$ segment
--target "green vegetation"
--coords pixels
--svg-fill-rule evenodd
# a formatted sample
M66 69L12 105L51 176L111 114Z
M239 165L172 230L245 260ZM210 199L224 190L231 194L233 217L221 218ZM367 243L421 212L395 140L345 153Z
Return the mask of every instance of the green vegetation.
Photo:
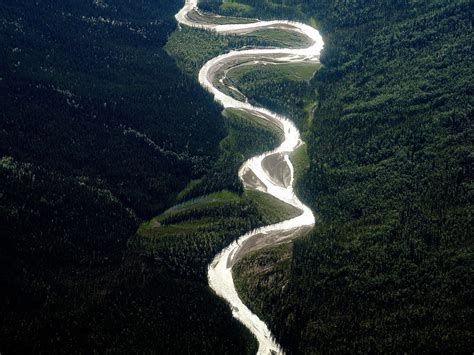
M200 184L202 180L201 179L197 179L195 180L191 180L186 187L177 194L175 201L178 203L179 203L186 199L187 195L198 185Z
M161 223L182 213L187 213L194 209L198 209L211 208L223 206L233 202L237 202L241 199L238 194L224 190L190 200L181 204L175 205L164 212L158 217L153 218L150 222L143 223L137 232L139 235L146 234L146 230L149 228L153 228L154 225Z
M152 258L131 239L142 220L161 213L176 199L184 200L203 175L210 171L220 153L219 143L227 134L219 109L193 78L182 74L163 48L170 32L177 28L173 16L179 8L179 3L148 1L133 2L120 0L78 2L42 0L34 2L5 0L0 5L0 255L2 287L0 299L0 353L108 353L189 353L198 349L204 353L256 353L256 342L245 328L233 319L228 306L214 295L202 279L190 279L170 269L165 261ZM178 194L191 179L195 179L182 194ZM193 260L191 253L180 257Z
M255 39L255 41L267 41L270 46L273 46L285 48L306 48L312 44L307 38L307 37L299 33L293 31L289 31L277 29L262 29L249 33L246 37L251 39Z
M239 16L245 16L252 12L252 7L232 0L228 0L223 2L220 6L220 8L223 13L227 13L232 14Z
M286 45L289 40L278 31L263 31L252 37L222 36L185 28L172 34L178 3L116 0L86 2L41 0L34 2L6 0L0 6L0 92L2 99L0 131L0 274L3 281L0 299L0 352L137 353L256 353L256 341L232 316L228 306L209 290L205 275L208 263L221 248L250 229L296 215L296 211L258 192L243 192L236 172L246 158L279 145L281 132L245 113L227 109L223 120L217 106L194 80L201 65L213 56L244 45ZM203 9L264 18L297 18L320 27L326 41L321 68L313 78L316 68L272 65L233 70L229 79L254 102L292 118L303 131L307 144L291 156L297 170L298 191L321 218L313 233L293 243L247 255L234 269L236 284L244 299L268 324L288 353L470 352L474 346L472 326L473 312L472 168L473 162L471 4L467 1L356 1L299 0L297 4L283 1L241 0L237 3L204 0ZM139 226L145 218L163 213L157 217Z
M97 188L85 179L79 180L38 168L31 164L18 163L11 158L2 158L0 162L0 232L1 237L0 260L0 275L2 280L0 350L9 353L27 353L40 349L46 352L64 351L72 353L77 351L106 353L148 352L152 351L188 353L195 349L201 349L206 352L256 353L256 342L242 326L232 318L226 303L217 299L204 282L179 279L173 274L167 271L163 263L143 256L141 250L134 251L127 247L129 236L134 234L138 221L137 217L107 190Z
M271 124L264 124L251 115L232 109L224 110L225 120L225 126L228 134L220 143L220 154L213 166L192 189L186 193L186 199L202 196L225 189L241 194L244 190L238 176L238 170L245 161L251 157L258 154L275 148L280 144L282 137L281 131Z
M265 64L237 66L231 69L228 73L229 78L239 84L246 80L246 76L259 76L258 80L254 79L255 81L264 80L270 80L270 78L280 81L308 81L312 79L317 71L320 67L319 63L269 63Z
M224 110L223 114L225 118L231 121L238 122L245 124L252 125L266 131L265 137L259 138L259 140L271 139L272 144L269 144L265 147L260 147L258 150L262 152L276 147L284 138L283 133L280 128L271 122L265 121L260 118L255 116L248 112L231 108L229 108ZM247 154L248 158L253 155ZM263 149L268 148L270 149Z
M248 23L255 22L257 19L252 19L239 17L223 16L217 16L214 14L199 10L201 11L192 11L188 14L188 18L192 19L195 22L211 23L220 25L225 24Z
M272 224L276 223L292 218L296 217L301 214L301 211L279 200L274 197L262 192L258 191L246 191L244 195L246 198L256 203L257 206L262 216L264 216L268 224Z
M232 36L226 36L199 29L184 27L181 30L173 32L170 36L165 48L168 54L175 59L179 68L184 72L196 78L199 71L204 64L210 59L220 54L227 52L232 45L232 40L237 38ZM240 47L238 43L234 43L234 46ZM243 39L242 46L246 43Z
M148 217L166 208L173 199L173 194L182 189L191 177L197 177L210 167L218 152L218 142L226 135L218 109L198 84L181 74L173 61L162 49L168 35L175 27L172 15L177 5L152 5L149 0L137 5L118 4L108 9L95 6L92 1L82 7L69 0L56 7L47 5L49 0L44 0L44 5L8 2L1 5L0 88L2 99L0 138L0 156L10 156L22 162L28 162L68 176L87 177L98 187L104 186L142 217ZM187 105L182 105L182 97L191 97ZM51 18L47 25L40 18Z
M278 146L282 135L274 126L261 123L250 115L231 110L222 118L218 108L192 77L181 74L175 63L192 76L205 60L221 52L246 45L275 45L276 41L203 36L202 32L183 29L172 36L165 52L163 48L169 33L176 27L173 18L177 5L142 2L138 4L117 0L84 4L67 1L55 4L48 0L38 3L8 2L1 5L1 61L2 125L0 129L0 211L2 278L5 282L1 299L1 311L0 352L53 352L59 349L68 352L169 352L188 353L197 349L209 353L255 353L256 343L247 330L232 318L229 308L208 289L205 274L208 262L226 244L252 228L277 221L292 210L273 211L268 207L274 203L259 195L245 196L236 171L247 157ZM142 220L163 211L176 201L184 202L147 223ZM188 47L192 40L201 47ZM176 55L177 63L166 52ZM48 24L43 23L39 18L48 18Z
M238 2L232 1L224 1L224 3L220 0L202 0L198 3L201 9L218 14L230 16L241 16L266 19L308 19L307 13L303 8L302 4L298 3L278 0L274 1L268 0L239 0Z
M166 212L162 215L141 226L133 243L137 249L146 251L146 253L166 266L169 271L182 277L206 281L207 268L213 257L223 248L234 240L248 231L267 223L266 219L260 214L256 205L249 200L241 198L237 195L226 192L220 192L185 203Z
M270 64L252 66L247 65L236 66L227 73L227 82L231 85L236 87L254 104L268 108L293 120L301 130L309 126L316 99L315 96L315 90L310 81L320 68L319 64L298 63L284 64Z
M303 46L306 42L301 35L295 34L284 35L278 30L261 30L254 32L249 36L229 35L224 35L194 28L184 27L180 30L172 33L165 48L167 53L176 59L177 63L181 70L190 75L196 77L200 69L208 60L233 49L237 49L248 46L277 47L285 47L293 41L292 45L297 46Z
M206 281L207 267L217 253L234 240L254 228L275 223L299 215L300 211L272 197L257 191L247 191L242 197L227 191L221 191L183 203L167 210L161 215L141 225L132 243L134 248L145 252L156 260L165 265L168 271L181 277Z
M238 170L245 160L253 156L276 147L281 142L281 132L274 126L257 119L252 115L233 109L224 110L226 128L228 133L227 137L221 141L219 158L212 169L190 188L186 187L185 198L196 198L170 208L159 216L141 225L132 243L134 249L143 251L148 255L166 266L168 271L183 278L205 281L208 264L219 251L234 240L252 229L266 225L276 223L299 214L298 210L260 192L244 192L238 176ZM229 189L236 192L226 191L221 189Z
M303 144L296 149L293 153L288 156L294 168L294 175L295 185L299 186L300 180L308 170L310 166L310 162L309 157L307 151L307 144Z
M299 180L298 190L321 219L310 236L294 242L290 263L286 254L278 255L278 251L260 251L243 259L235 269L236 281L243 298L270 326L283 346L291 353L339 353L432 352L455 353L469 352L474 345L472 326L473 275L474 263L472 226L473 202L472 186L473 140L472 64L470 6L468 1L370 2L300 1L306 14L316 19L327 44L321 58L323 66L311 82L312 92L317 94L314 118L305 133L310 163L309 169ZM241 0L255 8L265 1ZM290 270L283 272L280 265L290 265ZM242 85L238 87L243 93L250 94ZM305 111L312 112L312 106L308 103Z
M292 249L291 242L274 247L266 248L248 254L233 267L232 271L236 289L246 305L251 305L253 311L257 314L265 314L269 325L280 320L271 318L275 313L274 309L275 305L282 307L283 305L282 299L286 299L287 293L288 281L291 277Z

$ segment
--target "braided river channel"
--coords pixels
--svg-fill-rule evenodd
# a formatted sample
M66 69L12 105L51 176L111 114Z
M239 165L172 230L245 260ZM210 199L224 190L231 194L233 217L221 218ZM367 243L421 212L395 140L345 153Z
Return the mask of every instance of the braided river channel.
M259 345L258 354L271 354L282 353L281 348L275 340L267 325L242 302L235 288L232 273L232 266L248 253L269 246L285 243L306 233L313 228L315 221L312 211L298 199L293 190L294 168L288 156L303 144L299 131L292 121L267 109L251 105L237 88L227 85L223 74L228 69L236 66L261 64L274 65L289 63L317 63L324 44L322 38L317 30L306 24L281 20L273 21L250 20L231 23L233 19L202 13L198 8L198 0L186 0L184 7L175 15L179 25L204 29L222 34L231 34L246 35L259 30L268 29L275 29L295 32L307 38L309 46L305 48L251 48L232 51L209 60L199 71L199 82L223 108L230 108L244 111L278 127L284 135L281 145L274 150L251 158L242 165L239 171L239 176L246 190L258 190L268 194L300 210L301 215L279 223L262 227L245 234L222 250L208 266L208 281L211 288L230 305L234 317L244 324L255 336Z

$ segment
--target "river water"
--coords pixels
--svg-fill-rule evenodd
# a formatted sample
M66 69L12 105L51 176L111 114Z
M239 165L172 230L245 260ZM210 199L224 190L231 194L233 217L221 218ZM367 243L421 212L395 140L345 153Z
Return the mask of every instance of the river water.
M216 101L225 108L243 110L274 124L284 133L284 139L280 146L274 150L252 158L245 162L239 170L239 176L245 188L251 190L258 190L271 195L284 202L297 208L302 212L299 216L276 224L263 227L247 233L221 251L208 267L208 279L210 287L221 297L229 303L234 317L244 324L254 335L259 343L258 354L283 353L266 324L243 303L236 291L232 275L232 266L247 253L268 246L284 243L304 234L314 226L315 219L311 210L298 199L293 190L293 181L294 171L288 155L293 152L303 143L298 130L292 121L269 110L251 105L246 100L240 101L221 91L215 86L216 76L222 68L235 62L256 63L310 63L319 62L319 56L324 44L322 38L317 30L303 23L284 21L258 21L247 23L221 24L213 23L212 18L201 15L197 7L198 0L186 0L184 7L175 15L179 24L196 28L200 28L224 34L247 34L257 30L268 29L283 29L287 31L294 31L306 36L311 44L306 48L279 48L247 49L229 52L209 60L199 71L199 83L213 95Z

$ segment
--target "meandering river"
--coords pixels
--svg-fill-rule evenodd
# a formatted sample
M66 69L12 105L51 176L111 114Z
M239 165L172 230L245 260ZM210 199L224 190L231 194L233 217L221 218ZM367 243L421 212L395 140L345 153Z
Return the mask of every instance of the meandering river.
M237 89L228 86L229 91L216 88L216 81L225 86L225 80L218 80L223 68L230 67L236 63L257 64L265 63L318 62L323 45L322 38L317 30L303 23L284 21L256 21L248 23L219 24L212 21L212 17L202 15L197 8L197 0L186 0L185 5L176 16L177 21L182 25L209 30L225 34L245 34L264 29L280 29L297 32L308 38L310 45L306 48L279 48L247 49L229 52L209 60L201 69L199 75L199 83L214 96L215 100L225 108L231 108L245 111L279 127L284 135L283 143L274 150L252 158L245 162L239 170L239 176L246 189L258 190L271 195L282 201L299 209L302 213L294 218L249 232L228 246L215 257L208 269L208 279L210 287L221 297L229 303L234 317L244 324L257 338L259 345L258 354L283 353L272 335L267 325L254 314L249 309L242 301L236 291L232 275L232 266L247 253L268 246L287 242L312 228L315 222L313 212L297 198L293 189L294 171L289 155L303 143L297 128L290 120L266 109L249 104L247 100L239 100L229 93ZM223 18L215 16L216 21Z

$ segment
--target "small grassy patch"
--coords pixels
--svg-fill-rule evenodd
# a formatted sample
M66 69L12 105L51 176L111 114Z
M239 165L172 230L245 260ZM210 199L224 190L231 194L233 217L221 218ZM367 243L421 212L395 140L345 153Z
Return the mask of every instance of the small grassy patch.
M182 202L187 196L202 180L201 179L197 179L195 180L191 180L184 189L180 191L177 195L175 199L177 203Z
M305 36L303 34L293 31L278 29L262 29L251 33L247 36L256 38L267 41L274 44L274 46L288 48L304 48L310 46L312 42Z
M171 214L185 211L191 209L197 209L202 208L213 207L218 206L222 204L226 204L230 202L237 202L241 199L238 194L228 191L221 191L219 192L213 193L206 196L194 199L178 205L172 207L166 211L161 215L164 218Z
M243 76L255 76L260 79L276 81L276 80L281 81L287 80L296 81L307 81L311 80L320 67L320 63L292 63L288 64L268 64L250 65L238 66L230 70L227 75L232 81L237 83Z
M238 202L241 200L240 196L235 193L227 191L221 191L219 192L213 193L206 196L197 198L172 207L164 212L160 215L148 221L141 224L137 232L138 236L148 236L152 234L156 234L157 230L164 228L163 223L165 220L181 213L184 213L228 205L229 203ZM195 224L182 227L185 228L189 228L192 226L196 226L196 222L192 222Z
M230 13L234 14L238 16L244 16L249 14L253 12L253 7L249 5L244 4L234 1L225 1L220 7L223 12L226 13Z
M266 219L270 223L277 223L289 219L296 217L301 214L300 210L279 200L276 198L260 191L246 191L244 196L254 202L255 202L260 212Z
M294 174L295 184L297 184L299 179L306 171L310 167L310 162L309 157L307 152L307 148L306 144L302 144L301 146L297 148L294 152L290 154L289 158L294 168Z
M311 17L309 21L309 25L314 28L318 28L318 24L316 19L313 17Z

